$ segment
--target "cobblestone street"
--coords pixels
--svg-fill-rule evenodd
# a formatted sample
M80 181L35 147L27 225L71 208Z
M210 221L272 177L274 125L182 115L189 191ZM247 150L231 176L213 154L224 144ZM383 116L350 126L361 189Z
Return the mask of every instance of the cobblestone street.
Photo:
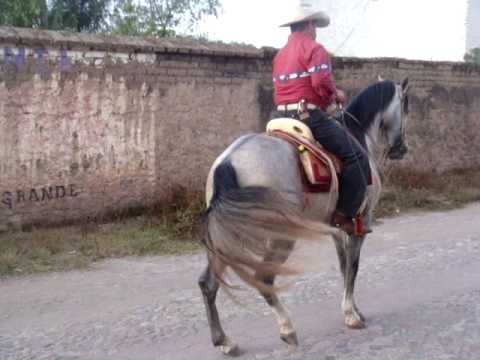
M463 209L447 212L412 214L386 220L375 226L363 249L356 289L357 303L367 318L367 330L349 330L344 327L341 309L342 282L332 241L315 247L315 256L309 248L308 262L315 265L280 296L290 312L299 337L300 347L291 353L279 339L276 321L262 298L251 290L237 292L239 305L223 294L219 294L218 307L225 332L243 349L240 359L310 359L315 360L360 359L462 359L479 360L480 351L480 203ZM203 253L183 256L115 259L99 263L90 271L52 274L0 281L0 360L39 359L169 359L224 359L220 352L212 347L202 298L196 282L204 264Z

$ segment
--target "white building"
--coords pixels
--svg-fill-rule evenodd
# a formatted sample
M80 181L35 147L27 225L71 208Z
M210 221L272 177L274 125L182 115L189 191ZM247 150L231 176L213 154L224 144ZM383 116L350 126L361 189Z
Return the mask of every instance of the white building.
M469 50L473 48L480 48L480 0L468 0L467 18L466 25L466 49Z

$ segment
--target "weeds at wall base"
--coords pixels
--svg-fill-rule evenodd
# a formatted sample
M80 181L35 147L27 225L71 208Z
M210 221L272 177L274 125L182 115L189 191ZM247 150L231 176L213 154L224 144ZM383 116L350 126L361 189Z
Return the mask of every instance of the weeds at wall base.
M115 214L108 222L92 219L76 225L53 228L32 228L27 231L5 233L0 235L0 277L56 271L65 271L88 268L91 264L102 259L129 256L158 255L178 254L195 251L201 248L198 240L200 219L203 208L203 194L187 194L183 189L179 189L169 201L167 206L159 206L146 210L140 215L135 211ZM398 168L387 172L381 199L375 211L376 218L396 215L411 211L446 210L456 208L468 203L480 200L480 169L456 170L440 174L413 172L407 169Z
M376 218L382 217L395 216L405 212L418 211L435 211L455 209L471 202L480 201L480 169L457 169L442 173L438 173L415 171L402 168L397 168L389 171L384 180L384 186L380 201L374 212Z
M56 271L67 271L77 269L86 269L93 263L102 259L129 256L156 255L170 255L195 251L200 248L197 236L198 232L197 227L203 207L201 194L186 195L182 193L169 201L169 206L157 206L147 210L141 215L128 211L111 215L108 222L91 218L79 224L75 225L52 228L39 228L31 227L28 231L8 232L0 235L0 277Z

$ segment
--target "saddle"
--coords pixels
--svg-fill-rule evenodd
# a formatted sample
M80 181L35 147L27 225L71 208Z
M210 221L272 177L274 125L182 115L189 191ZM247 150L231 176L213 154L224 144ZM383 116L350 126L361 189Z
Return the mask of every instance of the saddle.
M342 162L333 154L327 151L323 146L316 142L310 129L305 124L298 120L290 118L279 118L269 121L266 127L267 134L284 140L291 144L298 150L299 160L299 166L305 192L311 192L315 193L322 192L329 192L331 187L332 177L340 174L342 170Z
M299 157L299 167L305 192L310 193L329 192L331 188L332 180L335 175L338 178L342 170L343 166L339 158L329 152L320 144L315 140L311 131L305 124L298 120L290 118L278 118L268 122L266 128L267 134L279 138L288 142L297 148ZM355 218L350 220L351 225L344 216L341 222L337 222L335 216L332 220L334 226L340 227L349 234L362 235L372 231L369 229L365 229L363 221L364 212L366 208L367 198L365 198L359 212ZM371 177L368 185L372 183Z

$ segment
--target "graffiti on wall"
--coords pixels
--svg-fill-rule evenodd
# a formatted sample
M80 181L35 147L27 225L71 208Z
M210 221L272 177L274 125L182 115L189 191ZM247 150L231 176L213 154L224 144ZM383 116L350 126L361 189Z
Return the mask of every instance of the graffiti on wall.
M22 66L26 64L27 60L27 52L25 48L20 48L12 49L11 47L5 46L4 49L4 55L5 63L9 65L18 66ZM35 73L40 75L44 73L46 69L48 62L48 50L44 48L34 48L33 51L33 55L35 67ZM70 71L71 67L70 60L68 56L67 50L61 49L59 55L57 59L58 68L60 72L66 72Z
M28 190L4 191L1 195L0 201L6 208L13 209L15 206L27 203L39 203L53 201L57 201L66 198L76 198L80 193L76 185L70 184L72 185L65 185L47 186L39 188L32 188Z

